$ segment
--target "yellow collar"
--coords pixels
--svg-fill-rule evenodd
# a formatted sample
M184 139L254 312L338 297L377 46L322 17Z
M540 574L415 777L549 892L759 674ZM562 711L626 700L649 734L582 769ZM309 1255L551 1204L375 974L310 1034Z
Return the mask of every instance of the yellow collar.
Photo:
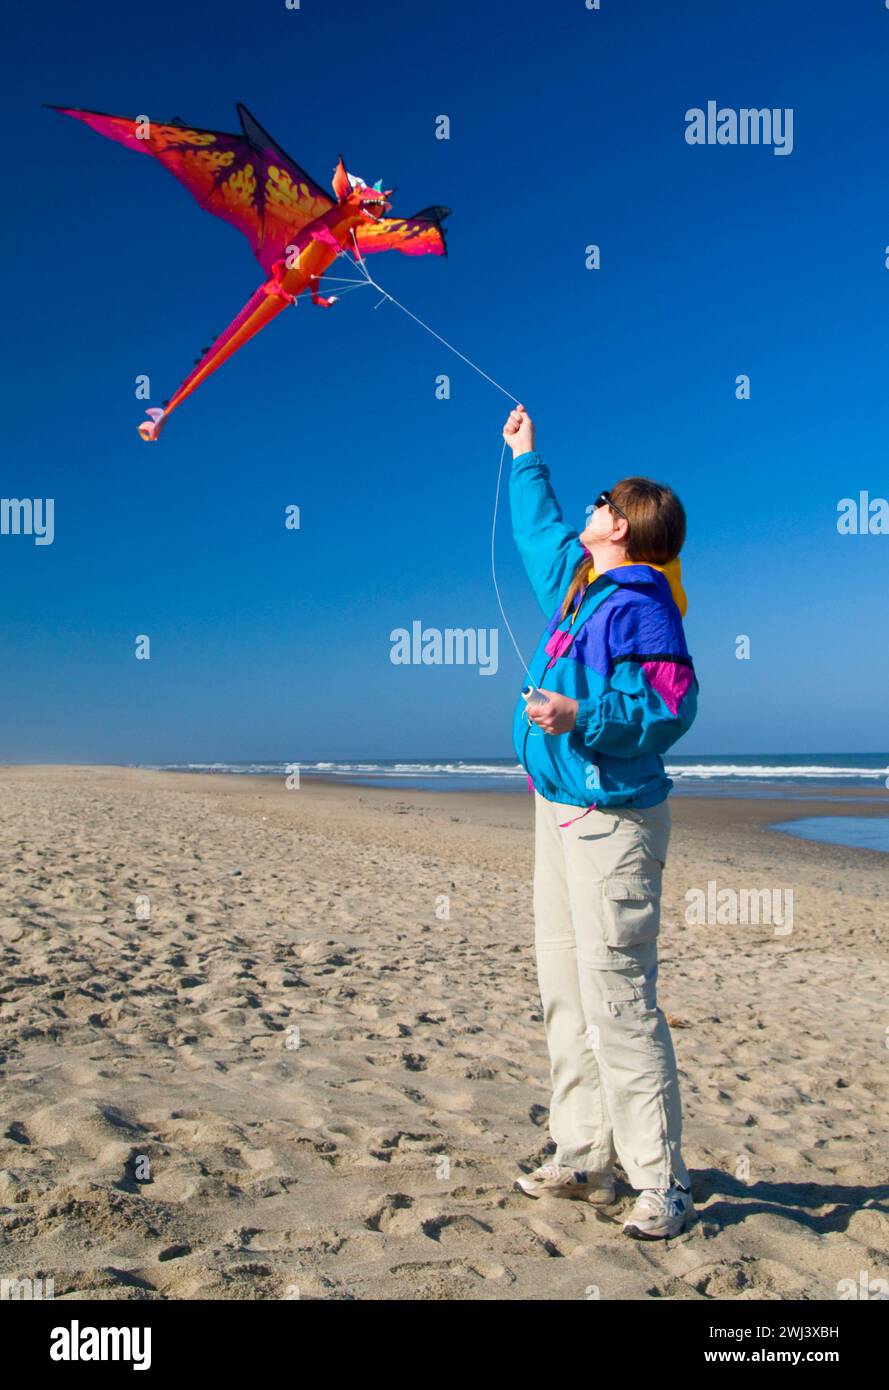
M677 556L665 565L661 565L650 562L645 562L626 560L610 567L610 570L629 565L643 564L662 573L668 581L672 596L682 617L686 615L688 603L682 582L680 557ZM590 567L587 577L587 583L592 584L598 576L594 567ZM572 618L572 625L578 609L579 604Z

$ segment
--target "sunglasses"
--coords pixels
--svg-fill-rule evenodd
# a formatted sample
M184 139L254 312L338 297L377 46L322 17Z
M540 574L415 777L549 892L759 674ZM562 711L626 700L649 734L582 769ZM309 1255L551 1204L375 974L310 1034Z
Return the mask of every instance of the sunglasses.
M625 512L612 501L609 491L604 491L599 494L594 503L594 508L597 509L605 504L613 511L625 520L629 520Z

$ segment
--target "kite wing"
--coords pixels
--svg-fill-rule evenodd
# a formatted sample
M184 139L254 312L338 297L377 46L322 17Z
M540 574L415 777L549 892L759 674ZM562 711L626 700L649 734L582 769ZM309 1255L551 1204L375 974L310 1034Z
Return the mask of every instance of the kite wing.
M391 218L382 218L375 222L362 224L354 233L360 254L396 250L408 255L434 254L446 256L445 228L441 225L450 212L449 208L432 206L411 217L403 219Z
M130 118L62 107L52 108L79 120L101 134L139 152L152 155L180 181L206 210L232 224L247 237L260 264L268 272L302 228L335 206L334 200L276 144L240 102L237 108L242 128L242 135L197 129L174 123L160 124L145 118Z

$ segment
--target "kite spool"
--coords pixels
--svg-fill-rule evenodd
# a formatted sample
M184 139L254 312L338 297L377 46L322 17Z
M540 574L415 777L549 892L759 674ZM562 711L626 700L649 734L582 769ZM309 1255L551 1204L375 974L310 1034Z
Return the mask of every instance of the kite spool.
M521 694L527 705L541 706L549 703L548 698L544 695L533 684L522 688Z

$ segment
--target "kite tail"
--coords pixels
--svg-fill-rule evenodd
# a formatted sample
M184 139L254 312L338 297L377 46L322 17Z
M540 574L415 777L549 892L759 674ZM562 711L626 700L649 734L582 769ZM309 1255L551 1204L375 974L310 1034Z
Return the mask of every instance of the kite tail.
M149 419L139 424L138 429L141 438L147 442L156 441L161 430L166 417L166 412L163 408L151 407L146 412Z
M198 361L193 369L163 408L153 407L146 411L148 418L138 426L140 437L147 442L156 442L161 431L173 410L245 343L292 301L293 297L282 290L275 276L258 288L232 322Z

